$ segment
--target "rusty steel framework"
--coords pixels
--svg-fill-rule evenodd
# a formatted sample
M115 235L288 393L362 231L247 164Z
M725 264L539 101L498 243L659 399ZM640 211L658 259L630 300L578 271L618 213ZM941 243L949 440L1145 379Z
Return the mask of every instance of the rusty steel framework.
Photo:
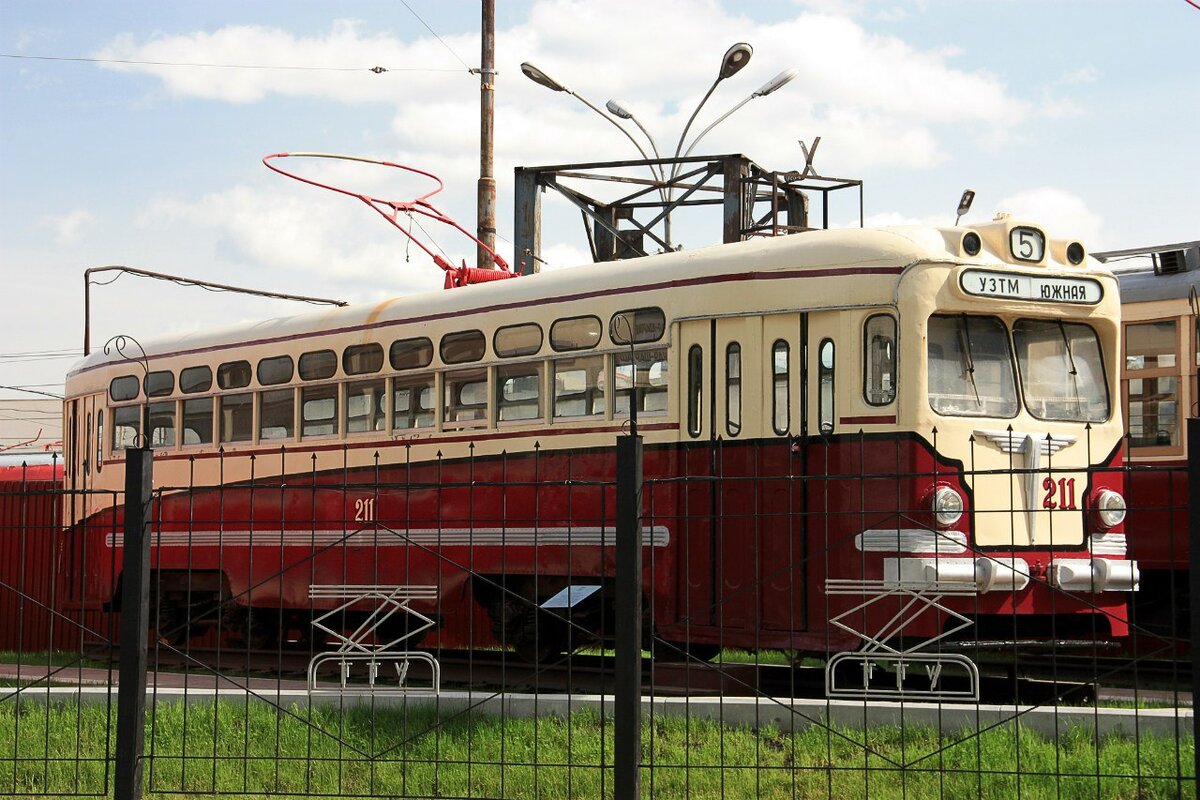
M514 232L515 236L514 263L526 274L538 271L541 247L541 195L550 188L581 210L593 260L597 262L639 257L650 253L676 249L667 232L672 214L686 208L722 206L722 242L731 243L759 236L776 236L829 227L831 193L857 189L859 226L863 223L863 181L819 175L811 165L817 144L804 149L807 161L803 170L779 171L768 170L741 154L600 162L515 168ZM614 200L604 201L586 192L601 183L627 185L631 190ZM632 170L657 167L664 180L636 177L628 173ZM820 225L811 225L810 203L819 196ZM663 235L655 231L662 224Z

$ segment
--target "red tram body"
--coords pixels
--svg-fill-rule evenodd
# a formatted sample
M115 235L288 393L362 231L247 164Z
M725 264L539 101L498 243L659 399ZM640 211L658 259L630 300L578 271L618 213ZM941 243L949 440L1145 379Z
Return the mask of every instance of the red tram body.
M645 589L654 637L703 652L717 646L835 653L904 640L935 643L967 623L1023 639L1045 636L1070 622L1118 637L1126 633L1127 592L1139 588L1138 567L1124 553L1116 280L1085 261L1080 245L1046 239L1040 228L1006 219L975 228L819 231L548 273L146 345L147 361L96 353L72 369L66 386L67 484L89 494L69 494L64 514L72 536L71 568L87 571L79 601L86 608L113 608L120 589L122 449L141 439L154 448L155 490L151 567L160 631L235 624L252 640L309 638L315 617L341 608L359 622L375 608L366 591L356 603L328 598L313 587L435 587L409 607L432 620L424 647L477 647L503 643L535 659L576 646L558 630L535 623L550 599L572 586L598 587L602 618L614 571L614 438L627 430L632 402L645 443Z

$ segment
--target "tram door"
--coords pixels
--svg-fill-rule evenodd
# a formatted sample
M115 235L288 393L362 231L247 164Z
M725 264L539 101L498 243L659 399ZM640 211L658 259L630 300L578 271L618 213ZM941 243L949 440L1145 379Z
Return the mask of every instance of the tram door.
M787 477L792 470L789 442L802 407L795 389L799 384L801 314L689 321L680 325L679 416L687 475L681 512L687 518L687 539L680 555L686 566L680 588L683 612L692 624L716 626L741 635L761 628L796 629L804 628L803 529L797 503L801 487ZM776 374L772 349L778 341L779 367L788 374ZM777 385L782 408L775 409Z

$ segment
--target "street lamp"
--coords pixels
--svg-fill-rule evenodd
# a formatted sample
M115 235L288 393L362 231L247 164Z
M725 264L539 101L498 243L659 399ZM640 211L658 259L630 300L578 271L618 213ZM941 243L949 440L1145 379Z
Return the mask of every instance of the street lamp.
M624 127L576 92L563 84L557 81L529 62L522 62L521 71L532 81L553 91L566 93L574 97L619 130L627 138L631 141L644 160L650 160L644 149Z
M732 76L742 69L749 61L753 53L753 47L745 42L732 45L724 55L717 77L707 91L687 122L678 142L674 154L674 158L678 158L689 129L699 112L720 82ZM678 164L672 169L672 179L678 171Z
M780 73L722 115L702 131L692 142L685 153L684 158L688 156L705 134L752 99L769 95L794 79L799 73L798 69L791 68Z

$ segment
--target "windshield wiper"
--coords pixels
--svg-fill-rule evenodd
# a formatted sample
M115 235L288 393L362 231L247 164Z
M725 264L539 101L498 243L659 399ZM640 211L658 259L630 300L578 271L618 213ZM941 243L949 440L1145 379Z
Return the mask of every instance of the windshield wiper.
M1056 320L1068 359L1070 366L1070 374L1072 377L1072 383L1074 391L1074 399L1076 404L1077 412L1081 409L1081 402L1078 381L1078 371L1074 360L1069 338L1065 330L1065 326L1061 319Z
M967 375L974 394L977 407L982 405L974 375L975 369L969 327L969 322L968 317L965 313L961 315L962 329L962 334L964 341L964 354L967 360Z

